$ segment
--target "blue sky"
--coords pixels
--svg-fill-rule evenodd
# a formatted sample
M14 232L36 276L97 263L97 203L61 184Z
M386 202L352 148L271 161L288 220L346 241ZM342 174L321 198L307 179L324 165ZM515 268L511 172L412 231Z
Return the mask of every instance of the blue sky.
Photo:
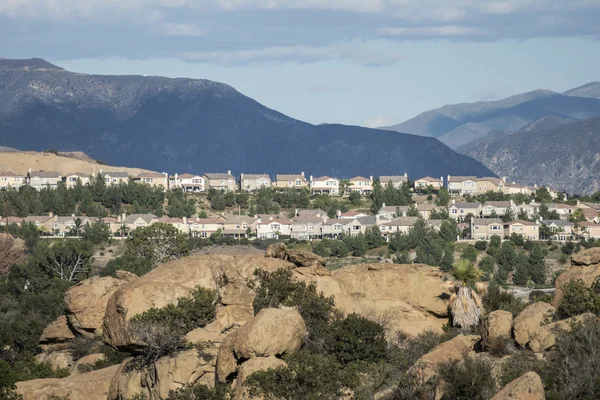
M375 126L397 123L444 104L496 99L539 88L561 91L592 81L600 80L600 0L508 0L502 1L444 0L46 0L0 0L0 57L17 58L42 57L67 69L80 72L111 74L139 74L206 78L226 83L264 104L293 117L313 123L328 122Z

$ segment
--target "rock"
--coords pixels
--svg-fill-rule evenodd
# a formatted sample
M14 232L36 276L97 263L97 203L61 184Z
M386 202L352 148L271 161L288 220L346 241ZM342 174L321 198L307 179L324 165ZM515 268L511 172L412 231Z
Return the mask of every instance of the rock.
M234 351L237 358L266 357L294 353L300 349L303 339L307 333L306 326L302 317L296 309L284 307L279 309L271 308L263 309L250 321L241 327L236 333L236 337L234 345Z
M223 287L219 289L220 304L224 305L232 305L252 307L254 299L256 296L255 292L243 283L244 282L232 282L228 283Z
M66 316L61 315L54 321L45 328L40 338L40 343L44 344L59 343L65 342L75 338L75 334L71 330L68 324Z
M543 384L539 375L534 372L527 372L527 373L509 383L499 392L491 400L545 400L545 396Z
M12 265L24 262L27 258L25 242L19 238L15 238L11 235L6 233L0 233L0 253L2 256L0 259L0 276L7 274Z
M75 362L69 350L63 350L59 351L54 351L47 353L42 353L35 356L36 360L41 363L45 363L49 364L51 368L55 371L59 369L67 369L71 367Z
M296 250L287 250L287 260L299 267L325 266L325 260L324 258L313 253L312 252Z
M120 367L118 366L113 366L87 373L72 375L68 377L60 379L40 379L21 382L18 382L16 391L23 396L23 400L48 400L53 397L63 398L67 397L73 400L83 399L90 400L106 400L113 377Z
M504 340L510 340L512 331L513 316L511 312L500 310L489 313L487 317L488 324L487 331L487 335L488 343L492 344L492 343Z
M79 373L79 367L90 366L94 365L97 362L105 359L105 358L104 354L100 353L95 353L97 354L90 354L83 357L76 361L74 365L73 365L71 369L71 373Z
M226 382L229 376L237 371L237 361L234 352L234 346L235 344L237 331L230 334L224 338L218 350L216 366L216 370L218 381L223 383Z
M169 391L176 390L187 384L192 385L198 383L213 387L215 380L215 366L214 359L207 360L195 349L179 353L174 357L165 357L160 359L156 364L156 381L155 386L150 390L161 399L165 399L169 396Z
M579 266L588 266L598 264L600 264L600 248L594 248L586 249L572 255L571 259L572 265Z
M139 278L137 274L127 271L121 270L117 270L115 273L117 279L118 279L122 280L126 282L130 282L134 280Z
M563 288L570 280L582 280L586 287L591 287L594 282L600 275L600 264L593 264L589 265L572 265L555 280L555 294L552 303L553 307L558 307L558 305L563 296ZM576 254L577 255L588 252L590 250L600 250L600 248L592 248Z
M526 307L514 320L513 327L515 339L519 345L524 346L528 343L533 333L540 329L540 327L552 321L552 316L556 309L550 304L543 302L536 302Z
M581 323L588 319L592 319L595 318L594 314L588 313L545 325L531 334L529 346L533 352L538 353L548 350L556 344L558 336L560 332L570 332L572 329L572 324Z
M123 280L117 279L110 277L92 277L70 288L65 295L65 299L68 321L75 331L84 336L90 338L102 337L102 325L108 301L119 287L127 283Z
M233 306L217 307L214 324L215 326L219 326L221 331L225 331L235 327L236 328L243 325L254 317L254 310L252 306L249 307L245 306L239 306L231 305Z
M250 398L244 389L243 384L248 377L254 373L260 371L266 371L270 369L275 369L279 367L287 367L287 363L275 357L263 357L253 358L243 363L239 368L238 375L234 384L235 390L234 400L244 400Z
M128 330L128 321L134 316L142 313L153 307L160 308L176 302L180 297L188 296L193 289L198 286L210 289L216 290L219 278L224 275L237 280L253 279L253 272L257 268L272 272L280 268L292 269L292 264L279 259L267 258L260 255L236 256L220 254L190 256L161 265L142 277L118 288L107 304L103 325L104 329L104 340L114 347L121 348L134 347L136 343Z
M287 247L284 243L280 242L269 245L265 253L265 257L284 259L286 258Z
M129 368L128 365L132 358L127 358L120 364L111 381L109 391L106 399L111 400L122 400L131 399L137 396L144 395L148 399L149 393L146 387L142 387L142 372L135 368Z
M476 342L480 339L479 336L471 335L466 336L461 334L450 340L440 344L432 349L431 351L420 358L411 369L414 372L419 374L425 381L436 375L438 366L446 362L450 362L454 363L463 360L473 349Z
M418 264L405 265L395 264L361 264L350 266L332 271L330 275L299 273L294 268L293 272L296 279L309 283L314 282L318 292L322 292L326 296L334 296L336 307L345 314L354 313L388 321L389 335L401 331L414 336L426 331L441 332L443 325L448 322L448 299L453 290L452 283L442 280L442 272L439 268Z

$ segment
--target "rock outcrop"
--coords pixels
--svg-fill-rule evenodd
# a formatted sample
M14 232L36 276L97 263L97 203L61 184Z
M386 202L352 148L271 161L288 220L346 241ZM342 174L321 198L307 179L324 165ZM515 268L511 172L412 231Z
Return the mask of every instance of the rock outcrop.
M66 342L75 338L75 335L72 331L68 324L66 316L61 315L54 321L45 328L40 338L40 343L44 345L50 344L61 343Z
M526 307L514 320L513 327L515 340L519 345L524 346L528 344L532 335L539 330L541 326L545 325L551 322L555 309L552 305L544 302L536 302Z
M23 400L47 400L53 398L68 398L74 400L78 399L95 400L106 400L112 380L120 366L113 366L107 368L94 371L87 373L72 375L68 377L60 379L40 379L21 382L18 382L16 391L23 396Z
M18 264L25 261L27 257L25 250L26 250L25 242L19 238L13 238L12 235L5 233L0 233L0 253L2 256L0 259L0 276L1 276L7 273L13 264Z
M579 252L572 256L572 265L555 280L555 293L552 304L554 307L558 307L558 305L563 296L563 288L570 280L582 280L587 287L591 287L595 280L600 277L600 248L591 248Z
M511 312L500 310L489 313L487 319L487 339L489 344L498 343L502 341L511 339L513 319L513 316Z
M75 362L69 350L62 350L60 351L51 351L47 353L45 352L39 354L35 356L36 360L41 363L45 363L49 364L51 368L55 371L59 369L68 369L73 366Z
M272 271L282 268L291 269L293 265L283 260L255 255L239 257L217 254L187 257L164 264L145 275L118 288L108 302L103 324L105 341L115 347L126 348L136 344L128 329L128 322L134 316L142 313L153 307L161 308L174 303L181 297L188 296L193 289L198 286L216 290L219 279L225 274L230 281L252 279L255 268Z
M461 334L450 340L442 343L435 347L428 353L422 356L411 369L415 373L419 374L425 381L434 376L437 372L437 367L443 363L450 362L454 363L462 360L474 349L474 345L480 340L479 336L471 335L463 335Z
M588 313L573 317L563 320L547 324L532 333L529 342L529 346L533 352L538 353L548 350L556 344L560 333L563 332L571 332L573 324L581 323L587 320L595 318L594 314Z
M65 300L67 311L67 316L70 326L81 335L90 338L98 338L102 336L102 325L105 314L108 301L119 287L127 283L125 280L117 279L110 277L94 277L85 280L69 289L65 295Z
M93 366L97 362L104 360L105 358L104 354L100 353L96 353L94 354L90 354L83 357L77 360L71 369L71 374L80 373L80 367Z
M545 400L544 386L539 375L534 372L527 372L527 373L509 383L499 392L491 400Z

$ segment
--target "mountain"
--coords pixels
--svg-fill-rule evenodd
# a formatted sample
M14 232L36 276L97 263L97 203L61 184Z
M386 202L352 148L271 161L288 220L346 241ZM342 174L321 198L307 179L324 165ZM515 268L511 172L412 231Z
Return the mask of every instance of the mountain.
M103 76L69 72L40 59L27 60L0 60L0 145L27 150L58 149L62 151L82 151L107 164L122 165L168 172L210 172L231 170L235 173L288 173L304 171L314 175L333 175L343 178L359 175L400 174L406 171L412 176L469 175L490 175L490 171L475 160L455 152L435 139L402 133L333 124L315 126L289 117L262 105L227 85L210 80L137 76Z
M583 85L579 87L568 90L562 94L572 96L584 97L588 97L600 99L600 81L596 81L598 82L593 82Z
M514 134L497 138L471 150L466 153L477 159L487 166L499 176L506 176L511 180L515 180L523 184L530 184L547 185L570 193L587 194L600 190L600 116L588 119L568 123L552 128L523 130Z
M508 135L521 129L530 123L545 117L555 117L568 120L580 120L600 115L600 95L600 85L596 83L591 83L578 88L573 89L562 94L555 93L547 90L539 90L513 96L499 101L468 103L453 105L448 105L435 110L429 111L403 123L383 129L397 130L427 136L434 136L455 150L486 137L490 132L501 131ZM433 130L431 122L444 119L444 126Z

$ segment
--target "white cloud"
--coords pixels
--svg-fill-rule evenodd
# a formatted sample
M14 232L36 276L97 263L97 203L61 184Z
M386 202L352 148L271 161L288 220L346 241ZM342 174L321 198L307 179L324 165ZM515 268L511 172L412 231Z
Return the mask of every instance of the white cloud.
M183 24L165 23L160 26L159 31L160 32L168 36L202 36L206 34L207 30L192 24Z
M393 124L393 120L390 118L386 116L379 115L371 118L366 121L362 124L362 126L370 128L377 128L382 127L389 126Z
M392 27L380 28L377 33L382 36L399 36L418 37L422 36L429 37L442 37L465 36L479 35L483 32L479 29L452 25L452 26L417 27Z

